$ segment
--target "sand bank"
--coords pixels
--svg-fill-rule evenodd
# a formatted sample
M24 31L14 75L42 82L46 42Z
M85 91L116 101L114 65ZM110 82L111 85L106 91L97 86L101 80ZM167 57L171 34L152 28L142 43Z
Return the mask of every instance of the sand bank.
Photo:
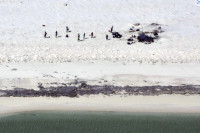
M129 96L123 97L115 95L115 96L92 95L87 97L86 96L77 98L70 98L66 97L54 98L43 97L35 98L18 98L12 97L8 98L0 98L0 115L11 113L27 111L55 110L68 111L102 111L137 112L162 112L185 113L200 113L200 96L194 96L172 95L150 96Z

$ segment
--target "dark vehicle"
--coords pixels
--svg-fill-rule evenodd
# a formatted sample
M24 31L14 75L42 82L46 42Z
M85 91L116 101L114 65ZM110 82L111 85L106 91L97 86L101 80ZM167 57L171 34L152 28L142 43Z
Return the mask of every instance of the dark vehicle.
M112 32L113 38L121 38L122 36L120 33L116 32Z

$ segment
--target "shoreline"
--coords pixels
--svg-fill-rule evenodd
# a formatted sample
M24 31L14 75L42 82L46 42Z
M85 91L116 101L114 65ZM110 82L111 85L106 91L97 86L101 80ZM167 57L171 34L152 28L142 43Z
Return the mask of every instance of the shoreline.
M42 111L76 111L109 112L126 112L161 113L200 113L200 96L198 95L187 96L179 95L172 95L150 96L128 96L124 97L113 95L115 96L94 95L89 96L82 96L78 98L72 98L64 97L56 98L44 97L30 98L8 97L0 97L0 104L1 107L0 112L0 116L5 116L3 115L23 112Z

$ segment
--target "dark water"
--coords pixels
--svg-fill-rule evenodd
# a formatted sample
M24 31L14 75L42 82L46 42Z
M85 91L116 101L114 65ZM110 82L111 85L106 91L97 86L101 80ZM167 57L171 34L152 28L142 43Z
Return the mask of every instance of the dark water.
M102 112L28 112L0 118L0 133L200 133L200 114L167 114L161 113L157 114L149 113L124 113Z

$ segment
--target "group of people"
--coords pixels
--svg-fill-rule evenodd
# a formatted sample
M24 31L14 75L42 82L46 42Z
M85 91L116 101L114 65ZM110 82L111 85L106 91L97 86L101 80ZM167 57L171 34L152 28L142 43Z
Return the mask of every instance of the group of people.
M83 36L83 40L88 39L86 37L86 33L84 33ZM93 31L90 35L92 37L90 38L95 38ZM78 41L80 41L80 33L78 33Z
M64 37L69 38L69 34L71 31L67 25L66 28L66 36ZM55 32L55 38L59 38L63 36L59 35L57 29ZM44 38L50 38L50 35L49 37L46 31L44 33ZM90 33L92 34L88 35L92 38L96 38L96 35L95 37L93 32ZM77 40L80 41L81 41L80 37L81 37L80 33L78 33L78 37ZM86 37L86 33L83 34L83 39L82 40L88 39ZM107 35L106 33L106 40L110 40L109 37L108 33ZM109 31L111 33L113 33L113 25ZM45 27L45 25L42 26Z
M68 26L66 26L66 36L64 37L68 38L69 37L68 33L71 32ZM63 36L59 35L57 29L55 32L55 38L58 38ZM50 38L50 36L48 36L46 30L44 33L44 38ZM45 25L42 26L45 27Z

